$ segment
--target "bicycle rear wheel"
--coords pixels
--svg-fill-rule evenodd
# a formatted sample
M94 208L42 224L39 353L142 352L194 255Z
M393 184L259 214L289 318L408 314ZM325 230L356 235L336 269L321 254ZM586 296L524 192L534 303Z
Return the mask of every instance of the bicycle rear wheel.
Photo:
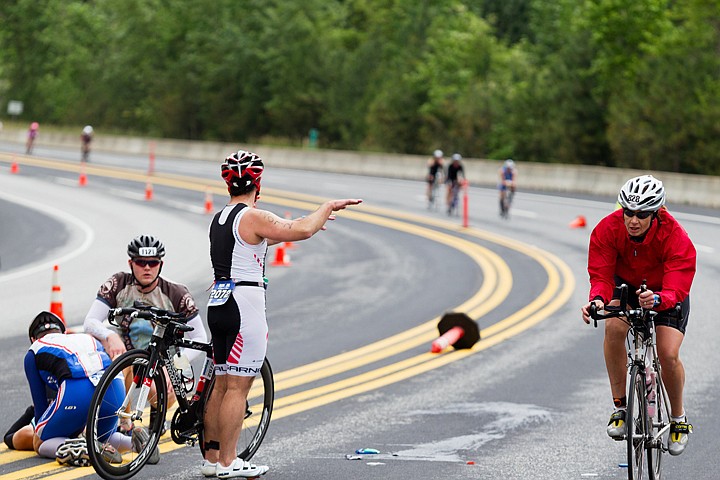
M655 365L656 379L656 405L654 415L648 417L649 430L652 436L652 441L648 442L647 451L647 462L649 470L649 475L651 480L661 480L662 464L663 455L667 452L667 448L669 433L670 415L669 406L665 399L665 388L657 365Z
M97 474L107 480L125 480L136 474L147 462L158 443L163 426L167 407L167 386L162 368L156 368L152 377L148 377L150 354L147 350L131 350L118 357L105 372L95 389L89 410L86 431L90 461ZM145 442L139 443L139 451L120 451L122 458L113 458L106 453L107 448L115 448L128 443L124 433L119 430L119 426L133 421L135 428L146 427L150 436ZM147 393L147 400L142 411L136 410L139 398ZM151 404L155 411L151 415Z
M272 414L274 398L274 381L271 367L267 359L264 360L260 374L255 378L247 400L245 417L236 448L237 456L247 461L256 453L266 434ZM204 431L200 429L199 436L201 450L204 456ZM208 399L214 385L214 380L208 389Z
M238 457L248 461L256 453L266 434L272 414L274 399L274 381L271 367L266 357L261 369L261 374L255 378L248 398L245 419L237 447Z
M631 369L627 401L626 424L627 457L628 461L628 480L640 480L642 479L645 456L645 435L647 423L647 412L645 398L645 379L644 370L635 364Z

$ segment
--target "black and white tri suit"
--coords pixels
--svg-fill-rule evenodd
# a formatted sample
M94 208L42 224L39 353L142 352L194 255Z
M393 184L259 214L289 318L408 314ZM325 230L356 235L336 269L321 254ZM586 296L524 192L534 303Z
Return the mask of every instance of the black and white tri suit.
M208 306L208 325L212 337L216 375L256 376L259 372L266 354L268 329L266 318L264 271L267 252L267 243L265 239L257 245L249 244L242 240L239 233L239 223L249 207L244 204L227 205L214 216L209 229L211 261L215 280L232 280L235 286L232 294L224 304Z

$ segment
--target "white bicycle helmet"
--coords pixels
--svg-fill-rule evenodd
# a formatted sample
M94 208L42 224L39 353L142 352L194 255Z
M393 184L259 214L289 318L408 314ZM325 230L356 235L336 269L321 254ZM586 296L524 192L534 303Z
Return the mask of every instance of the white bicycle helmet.
M443 156L443 151L438 149L433 152L433 156L436 158L442 158Z
M83 128L83 133L87 135L91 135L93 132L93 127L89 125L88 125Z
M514 168L515 165L513 160L509 158L505 160L504 165L505 167L510 168Z
M462 156L458 153L454 153L451 158L454 161L460 161L462 158Z
M666 195L662 182L651 175L643 175L628 180L619 191L617 202L624 208L634 211L656 211L662 207L665 203Z

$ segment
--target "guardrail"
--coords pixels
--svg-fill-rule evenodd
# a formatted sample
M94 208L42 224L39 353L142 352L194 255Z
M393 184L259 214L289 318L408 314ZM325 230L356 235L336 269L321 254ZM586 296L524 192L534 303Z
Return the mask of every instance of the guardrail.
M145 138L96 134L93 143L93 150L125 153L137 155L149 155L151 151L158 157L183 158L213 162L219 162L229 153L238 149L247 149L259 154L270 168L274 166L292 169L313 170L394 178L421 180L425 177L427 156L317 149L289 148L245 144ZM650 172L665 183L668 193L668 203L693 205L716 208L720 208L720 177L590 166L521 162L517 163L519 189L614 196L627 179ZM463 160L468 180L475 186L494 186L498 178L498 171L503 161L467 158ZM40 131L36 145L76 148L80 148L80 135L74 135ZM0 132L0 140L24 144L26 131L7 129Z

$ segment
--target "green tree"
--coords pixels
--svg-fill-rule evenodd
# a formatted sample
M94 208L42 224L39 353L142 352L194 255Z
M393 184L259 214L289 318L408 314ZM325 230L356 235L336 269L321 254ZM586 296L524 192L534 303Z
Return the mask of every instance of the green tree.
M609 135L613 151L621 166L655 170L680 171L694 173L720 173L720 58L717 53L720 46L720 13L714 0L689 0L677 3L673 19L675 26L651 44L645 45L642 57L636 68L631 82L627 82L624 90L616 93L610 105L610 122Z

